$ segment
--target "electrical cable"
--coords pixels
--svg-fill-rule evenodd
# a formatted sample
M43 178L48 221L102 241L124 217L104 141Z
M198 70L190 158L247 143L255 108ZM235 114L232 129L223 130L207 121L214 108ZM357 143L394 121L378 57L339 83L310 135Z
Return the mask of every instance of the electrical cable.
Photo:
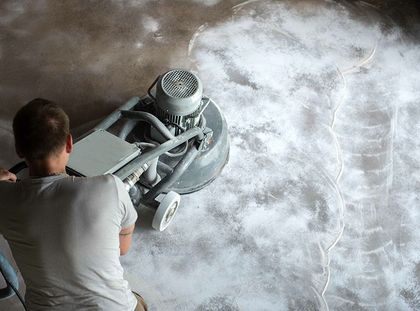
M200 118L200 122L201 120L202 115L210 103L211 102L213 102L210 98L206 97L202 98L205 99L203 98L207 99L207 101L203 106L203 107L200 112L198 116Z
M142 151L148 148L153 148L157 146L156 144L148 142L136 142L135 145L139 147Z
M337 105L333 108L332 118L331 122L329 126L329 130L333 138L336 150L336 158L339 164L339 169L334 181L334 186L339 198L339 203L338 205L340 217L339 222L340 229L336 237L330 245L325 249L318 243L320 250L326 261L326 265L324 267L326 270L327 278L322 288L321 293L319 293L315 290L316 293L323 303L326 311L329 311L329 307L325 297L325 294L328 288L331 278L331 271L330 267L331 259L330 254L332 250L337 244L341 239L344 233L345 226L344 217L345 201L342 192L338 185L343 173L344 169L344 164L341 146L338 140L337 134L335 131L335 125L337 112L346 100L346 92L343 96ZM344 84L344 90L346 90L347 86L346 80L342 71L337 67L337 72L341 77Z
M169 157L178 157L183 155L187 152L188 146L188 142L187 140L184 144L184 149L181 151L176 153L170 152L169 151L164 154L168 156Z
M28 311L28 309L27 309L23 298L20 294L20 293L13 284L12 285L3 273L3 272L0 268L0 273L1 273L8 287L9 285L12 290L13 290L20 301L25 311Z
M165 120L165 124L167 125L171 125L178 128L180 131L180 133L186 132L184 131L186 130L179 125L175 123L168 120Z
M177 157L181 156L185 154L188 148L188 141L186 141L185 144L185 146L183 150L177 153L169 152L168 152L164 154L170 157ZM180 132L179 134L185 132L185 129L180 126L180 125L175 123L168 120L165 121L166 125L170 125L174 126L178 128Z
M161 76L159 75L154 81L148 89L148 91L147 92L150 97L154 100L156 100L155 96L151 93L152 88L155 86Z

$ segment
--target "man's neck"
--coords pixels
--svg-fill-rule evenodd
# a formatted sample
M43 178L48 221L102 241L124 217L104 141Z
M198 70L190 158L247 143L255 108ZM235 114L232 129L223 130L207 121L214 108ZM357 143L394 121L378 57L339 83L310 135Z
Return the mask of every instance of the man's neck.
M28 163L30 176L35 177L44 177L58 175L66 173L66 168L65 164L62 164L61 161L47 160L42 161L32 162Z

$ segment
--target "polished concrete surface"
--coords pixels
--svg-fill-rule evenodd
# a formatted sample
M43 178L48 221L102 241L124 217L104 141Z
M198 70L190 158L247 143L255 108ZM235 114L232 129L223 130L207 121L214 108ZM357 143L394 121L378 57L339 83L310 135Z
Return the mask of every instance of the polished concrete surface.
M231 142L230 161L219 178L202 191L186 196L173 224L162 234L150 229L152 212L142 208L131 252L122 259L129 283L146 298L152 310L420 310L420 234L417 229L420 222L420 90L419 9L415 1L325 1L321 0L243 1L194 0L176 1L127 0L101 1L7 1L0 2L0 166L8 167L16 162L11 131L11 119L18 108L33 97L45 97L63 104L75 127L104 116L133 95L143 95L155 76L170 68L190 68L202 78L206 93L217 102L227 118ZM20 310L14 298L0 303L0 310Z

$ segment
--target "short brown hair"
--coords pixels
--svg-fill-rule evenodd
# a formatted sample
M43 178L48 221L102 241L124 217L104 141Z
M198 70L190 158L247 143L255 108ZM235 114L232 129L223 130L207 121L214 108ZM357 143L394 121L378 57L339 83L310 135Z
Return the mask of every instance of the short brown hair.
M69 127L69 118L62 108L52 101L40 98L36 98L21 108L14 117L13 124L13 129L15 140L15 145L17 153L28 161L44 159L60 151L65 145L67 137L70 132Z

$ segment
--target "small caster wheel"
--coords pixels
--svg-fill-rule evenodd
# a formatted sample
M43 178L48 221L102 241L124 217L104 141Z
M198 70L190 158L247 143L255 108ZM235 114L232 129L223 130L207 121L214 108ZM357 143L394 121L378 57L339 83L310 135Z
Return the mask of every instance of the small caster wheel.
M160 203L153 218L152 227L156 230L160 231L164 231L168 226L173 219L179 206L180 202L180 195L173 191L169 191L164 197Z

